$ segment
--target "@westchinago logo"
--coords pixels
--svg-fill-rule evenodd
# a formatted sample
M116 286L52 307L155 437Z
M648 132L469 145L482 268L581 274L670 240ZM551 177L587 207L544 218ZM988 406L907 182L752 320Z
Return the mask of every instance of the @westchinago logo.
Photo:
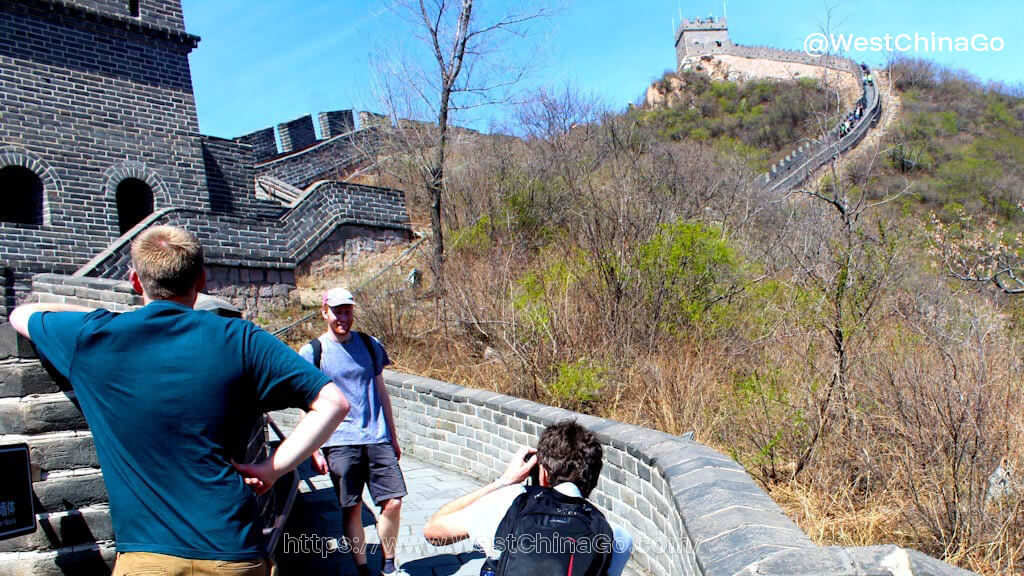
M1004 38L997 36L989 36L981 33L968 36L951 36L939 35L933 32L928 34L912 33L886 34L882 36L859 36L852 34L828 34L817 32L808 35L804 41L804 50L808 55L819 56L826 53L863 52L913 52L926 53L949 52L1001 52L1005 46Z

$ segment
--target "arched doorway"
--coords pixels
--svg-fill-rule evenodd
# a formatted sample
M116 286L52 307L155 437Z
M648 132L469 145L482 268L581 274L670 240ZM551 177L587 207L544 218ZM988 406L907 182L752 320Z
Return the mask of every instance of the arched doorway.
M126 178L117 185L116 192L116 200L120 233L123 235L147 216L154 211L153 192L149 185L142 180L134 178Z
M6 222L20 224L39 225L43 224L43 183L39 176L26 167L15 165L8 165L0 169L0 222Z

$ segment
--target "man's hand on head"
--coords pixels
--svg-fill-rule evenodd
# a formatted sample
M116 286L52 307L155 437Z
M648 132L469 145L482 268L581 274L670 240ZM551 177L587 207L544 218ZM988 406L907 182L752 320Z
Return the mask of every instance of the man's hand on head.
M518 450L499 479L499 482L504 485L509 485L521 483L529 476L532 469L536 466L538 461L535 449L523 447Z

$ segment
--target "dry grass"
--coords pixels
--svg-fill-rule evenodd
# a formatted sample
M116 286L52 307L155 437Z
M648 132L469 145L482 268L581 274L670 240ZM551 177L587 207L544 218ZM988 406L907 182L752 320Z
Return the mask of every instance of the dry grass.
M745 341L740 330L711 336L697 333L660 339L654 347L619 342L620 332L600 329L606 317L575 290L555 291L550 301L550 334L525 331L523 312L513 303L522 271L514 259L492 253L485 257L451 256L448 269L446 297L398 289L398 273L385 277L363 296L357 326L384 339L396 369L469 386L516 395L678 434L694 430L698 439L739 459L813 540L823 545L859 546L886 543L912 547L984 574L1021 574L1024 518L1019 495L996 502L984 498L989 475L1000 461L1020 471L1024 404L1016 359L1019 345L1009 324L999 314L965 313L962 299L928 316L902 308L898 292L888 296L886 316L860 350L853 379L857 384L846 413L821 442L807 471L792 478L794 458L808 437L801 433L801 418L830 359L817 334L798 318L791 318L769 338ZM580 403L553 396L549 388L557 362L577 355L601 359L603 384L596 401ZM739 380L752 372L772 373L786 394L760 399L766 410L751 409L751 398L740 393ZM393 256L389 254L337 278L320 278L303 285L315 287L361 281ZM775 447L772 477L756 440L760 431L789 430ZM426 268L423 254L414 256L401 269ZM988 306L976 296L963 296L975 312ZM309 333L293 338L298 343L321 328L314 322Z

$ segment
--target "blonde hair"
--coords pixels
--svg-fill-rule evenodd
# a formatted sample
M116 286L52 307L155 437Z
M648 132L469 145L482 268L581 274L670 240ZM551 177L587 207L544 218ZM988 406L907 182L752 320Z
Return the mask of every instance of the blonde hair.
M147 295L153 299L166 299L187 294L192 290L203 271L204 262L202 248L197 238L189 232L179 227L163 225L147 229L132 242L131 249L132 264Z

